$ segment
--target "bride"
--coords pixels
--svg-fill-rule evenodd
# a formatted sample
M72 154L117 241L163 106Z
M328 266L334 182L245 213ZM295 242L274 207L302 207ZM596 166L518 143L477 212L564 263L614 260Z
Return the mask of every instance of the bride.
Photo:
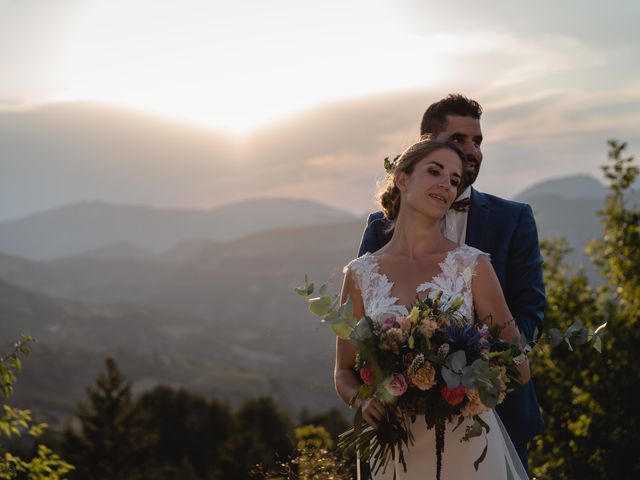
M443 236L438 223L454 201L461 181L464 155L454 144L432 141L421 141L408 148L397 161L388 176L387 189L380 195L380 204L394 232L389 243L372 255L368 253L347 264L341 298L343 303L351 297L355 318L369 317L375 321L382 321L389 315L407 315L407 307L415 302L416 295L422 299L443 289L445 295L463 297L462 313L468 318L485 319L501 327L501 337L508 340L519 336L518 328L508 308L498 280L487 255L475 248L454 243ZM460 442L465 430L465 423L454 431L454 424L447 425L442 470L442 479L524 479L528 478L505 430L495 412L491 410L481 415L490 428L486 438L489 444L486 456L476 471L473 465L486 443L477 437L465 442ZM405 454L407 473L398 467L374 474L375 479L423 479L436 476L435 433L418 420L411 426L415 441ZM355 397L361 382L354 372L356 349L350 342L338 338L336 351L335 386L338 394L347 404ZM358 399L351 407L362 408L363 419L375 429L384 414L384 405L373 397L362 401ZM529 365L525 359L517 367L524 384L530 380Z

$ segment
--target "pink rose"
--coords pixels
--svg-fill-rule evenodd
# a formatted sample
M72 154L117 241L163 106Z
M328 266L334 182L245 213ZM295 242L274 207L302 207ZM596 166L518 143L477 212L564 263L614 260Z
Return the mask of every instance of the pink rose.
M393 328L398 328L399 324L395 318L396 317L387 317L383 322L381 327L383 331L387 331Z
M397 397L403 395L406 391L408 387L407 382L405 378L402 374L398 373L394 373L394 374L386 378L384 382L384 385L387 391L393 396Z
M441 395L449 404L453 405L457 405L462 402L465 397L465 386L461 383L455 388L451 389L445 385L441 390Z
M369 367L364 367L359 370L360 377L366 385L372 385L373 381L373 372L371 368Z

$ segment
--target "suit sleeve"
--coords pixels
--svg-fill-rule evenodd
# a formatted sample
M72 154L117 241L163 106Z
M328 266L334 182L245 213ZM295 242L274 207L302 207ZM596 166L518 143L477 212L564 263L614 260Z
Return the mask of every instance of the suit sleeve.
M510 248L507 271L509 276L507 283L509 291L510 309L516 319L520 330L530 342L538 338L542 330L542 325L546 300L542 268L543 260L540 250L537 229L532 210L529 205L525 205L521 212L519 220Z
M367 224L363 233L358 252L358 257L363 255L367 252L373 253L380 249L383 246L380 241L378 233L376 230L376 223L377 215L373 213L368 216Z

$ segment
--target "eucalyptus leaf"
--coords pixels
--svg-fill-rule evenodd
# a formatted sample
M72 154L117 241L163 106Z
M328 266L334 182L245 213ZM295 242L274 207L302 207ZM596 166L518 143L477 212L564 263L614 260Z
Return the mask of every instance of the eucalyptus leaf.
M310 300L309 305L309 310L315 315L320 317L324 317L328 312L331 308L333 302L331 297L327 296L321 296Z
M373 333L365 317L360 321L358 322L353 330L352 334L349 339L358 342L363 342L373 337Z
M321 296L325 295L327 289L327 285L323 283L319 289L319 293L317 293Z
M308 285L305 281L305 285L301 287L297 287L294 289L297 294L301 296L306 298L312 294L314 289L314 287L313 283L309 284Z
M447 357L445 361L445 365L455 372L460 374L466 365L466 353L462 350L458 350L452 354Z
M600 336L596 334L595 333L592 339L593 348L600 353L601 353L602 346L602 342Z
M344 340L349 340L352 333L353 332L353 328L341 321L339 323L335 323L331 324L331 329L336 335L338 337Z
M495 408L497 405L498 397L499 393L499 389L493 388L478 388L479 397L482 403L489 408Z
M581 322L579 321L574 321L574 322L567 330L564 336L568 336L580 331L583 327Z
M342 319L338 312L334 310L329 310L327 314L324 315L323 320L324 322L331 323L335 323L339 321L342 321Z
M550 338L550 342L553 348L559 345L563 340L563 335L559 329L555 328L551 328L548 333Z
M442 366L441 373L443 378L447 384L448 387L452 389L458 387L461 381L461 375L452 371L447 366Z

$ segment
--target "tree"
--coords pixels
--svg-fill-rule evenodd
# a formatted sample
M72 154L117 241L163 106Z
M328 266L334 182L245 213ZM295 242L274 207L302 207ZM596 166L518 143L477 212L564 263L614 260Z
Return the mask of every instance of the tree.
M307 411L303 410L300 415L300 425L304 426L309 425L322 426L330 435L335 445L339 435L350 428L351 424L345 418L342 412L342 410L334 407L324 412L312 415Z
M224 478L220 465L223 449L231 434L233 417L229 408L226 404L214 400L208 401L202 397L184 390L177 390L164 386L160 386L150 391L143 393L136 403L136 409L140 412L144 429L156 439L148 452L155 464L165 469L181 465L182 472L190 467L198 478Z
M147 465L147 451L152 439L142 428L142 420L132 401L131 384L127 382L112 358L106 358L106 370L98 377L96 384L87 388L88 402L79 402L77 414L81 427L79 433L69 426L65 431L63 441L63 450L78 469L74 478L90 480L135 478L141 474Z
M226 473L225 480L245 480L250 472L255 471L258 465L264 470L271 470L281 463L287 461L293 452L292 429L289 419L277 406L270 397L262 397L257 399L245 401L236 414L234 420L233 433L226 450L223 469Z
M637 327L640 316L640 208L627 206L627 193L639 173L632 157L624 157L626 145L610 140L609 160L611 164L603 167L610 191L602 211L603 236L589 247L588 251L607 284L597 288L590 285L583 271L573 272L563 260L568 250L565 242L556 239L543 242L548 303L545 319L546 325L568 327L575 319L589 325L597 325L607 320L601 355L589 348L572 351L545 348L538 350L532 366L546 425L545 432L536 440L531 452L532 471L540 478L567 479L601 479L640 478L640 464L634 439L640 438L640 420L635 413L637 406L637 393L640 389L640 371L635 367L637 354L640 349L640 332Z
M33 425L30 411L11 407L6 402L13 391L13 385L16 379L15 373L23 367L19 355L28 356L30 352L28 343L34 341L33 337L23 336L21 340L15 343L12 351L5 355L0 355L0 388L3 394L2 411L0 415L0 440L3 436L9 439L25 432L34 437L40 436L47 425L43 423ZM36 446L36 453L30 460L26 460L5 450L4 446L0 445L0 479L25 478L31 480L62 480L64 475L72 471L73 467L50 449L41 444Z

